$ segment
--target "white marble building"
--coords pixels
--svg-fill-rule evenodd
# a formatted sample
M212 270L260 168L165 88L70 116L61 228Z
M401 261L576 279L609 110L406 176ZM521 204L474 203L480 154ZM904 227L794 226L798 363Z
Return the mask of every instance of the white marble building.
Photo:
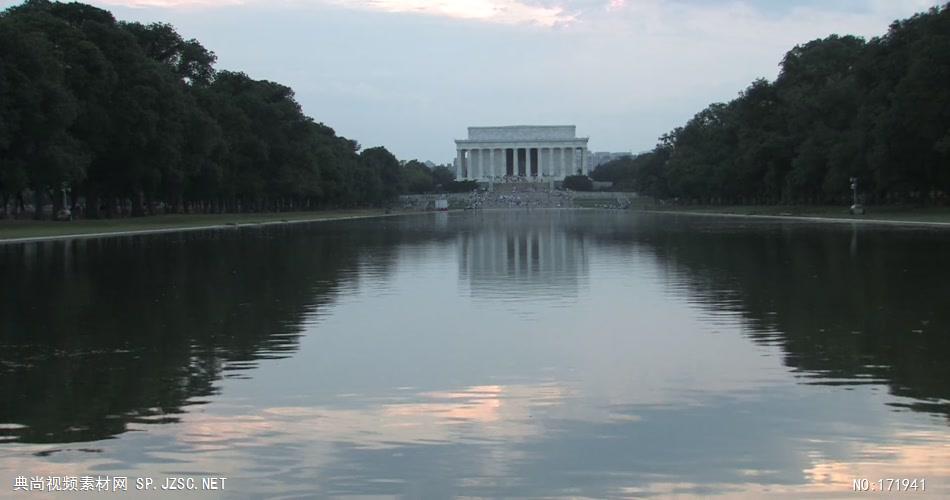
M457 140L456 176L457 180L475 180L483 182L525 181L559 181L570 175L589 174L589 166L587 145L589 138L576 136L576 126L526 126L468 127L468 138Z

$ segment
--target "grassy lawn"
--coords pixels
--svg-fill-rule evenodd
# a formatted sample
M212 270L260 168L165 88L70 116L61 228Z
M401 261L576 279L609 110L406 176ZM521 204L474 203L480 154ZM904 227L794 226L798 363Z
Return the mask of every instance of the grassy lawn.
M183 215L165 215L131 218L88 220L79 220L67 222L20 220L0 220L0 240L24 238L38 238L42 237L152 230L247 224L287 221L287 222L328 220L351 217L366 217L382 215L386 212L381 209L360 209L354 210L249 214L205 214Z
M275 222L319 221L353 217L368 217L384 215L385 211L381 209L358 209L325 211L249 214L218 214L166 215L132 218L92 220L81 220L66 222L22 220L0 220L0 240L49 237L103 233L118 233L132 231L162 230ZM931 222L950 223L950 207L919 208L915 207L867 207L865 216L850 215L846 207L824 206L691 206L657 205L640 199L632 208L638 210L710 214L817 217L892 221L897 222ZM575 206L594 208L609 200L575 200Z
M634 208L650 211L654 210L690 213L745 215L813 217L832 218L845 218L861 220L877 220L903 222L933 222L950 223L950 207L930 207L926 208L914 207L885 206L877 207L873 206L865 207L865 215L853 215L849 213L847 207L835 206L693 206L658 205L647 203Z

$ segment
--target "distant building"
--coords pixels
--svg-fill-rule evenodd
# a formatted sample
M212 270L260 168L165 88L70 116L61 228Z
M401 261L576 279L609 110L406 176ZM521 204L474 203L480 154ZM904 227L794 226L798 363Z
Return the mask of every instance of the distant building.
M590 156L590 170L594 169L598 166L611 161L633 156L633 154L629 152L592 152Z
M456 140L457 152L455 163L457 179L500 182L511 180L558 181L580 172L589 175L588 148L588 137L576 137L576 126L524 126L468 127L468 138Z

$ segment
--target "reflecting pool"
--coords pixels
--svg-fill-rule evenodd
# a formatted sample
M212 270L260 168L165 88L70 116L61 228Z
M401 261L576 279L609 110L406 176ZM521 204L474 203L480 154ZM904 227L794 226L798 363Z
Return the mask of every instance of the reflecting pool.
M930 229L580 210L537 210L424 214L359 220L0 246L0 497L43 498L15 490L16 477L227 477L221 498L374 496L425 498L707 496L854 497L854 480L925 479L925 496L950 496L950 267L950 232ZM169 496L161 490L137 491L130 479L128 496Z

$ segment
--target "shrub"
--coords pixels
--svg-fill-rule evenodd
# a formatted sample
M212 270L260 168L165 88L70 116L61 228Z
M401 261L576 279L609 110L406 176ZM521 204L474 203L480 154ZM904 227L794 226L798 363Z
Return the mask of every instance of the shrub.
M444 190L451 193L468 192L474 190L478 187L477 181L471 180L465 181L453 181L449 182L443 186Z
M573 175L565 178L562 185L566 189L577 191L592 191L593 187L593 183L591 179L584 175Z

